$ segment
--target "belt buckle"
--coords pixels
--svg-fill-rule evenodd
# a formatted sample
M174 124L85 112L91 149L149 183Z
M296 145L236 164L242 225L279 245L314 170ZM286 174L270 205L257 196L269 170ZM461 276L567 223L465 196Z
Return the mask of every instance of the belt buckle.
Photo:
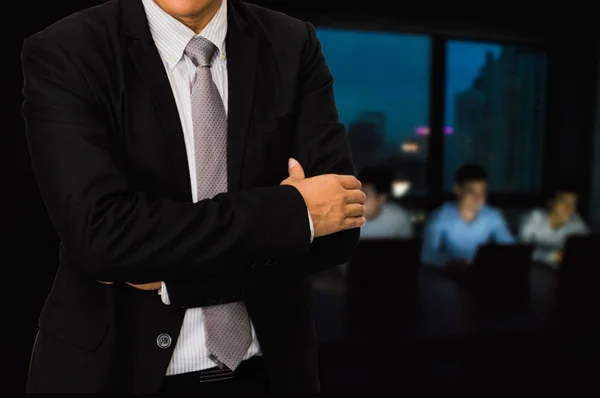
M234 378L234 372L230 369L226 367L222 369L218 368L215 368L204 370L200 372L200 383L206 382L219 381L230 379Z

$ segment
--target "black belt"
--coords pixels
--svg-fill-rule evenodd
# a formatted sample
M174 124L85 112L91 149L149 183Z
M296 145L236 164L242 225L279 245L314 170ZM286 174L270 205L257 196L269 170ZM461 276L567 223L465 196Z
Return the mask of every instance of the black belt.
M207 382L222 381L240 377L253 377L262 365L262 358L259 356L254 356L251 358L244 361L233 371L226 367L222 369L218 367L214 367L194 372L190 372L171 376L166 376L164 381L167 383L202 383Z

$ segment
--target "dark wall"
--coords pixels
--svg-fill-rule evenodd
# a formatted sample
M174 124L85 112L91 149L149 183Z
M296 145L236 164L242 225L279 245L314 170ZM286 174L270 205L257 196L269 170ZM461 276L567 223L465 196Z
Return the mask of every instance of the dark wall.
M597 93L596 112L595 137L593 170L591 178L591 191L592 189L590 207L590 220L592 227L595 231L600 233L600 66L599 64L597 75ZM597 52L599 60L600 58L600 45Z
M598 44L598 36L574 31L566 31L559 37L554 37L550 43L549 75L548 90L549 101L548 106L548 138L546 148L546 186L551 187L553 181L558 179L576 183L581 192L581 210L584 216L588 215L590 203L590 188L593 154L598 66L597 48Z

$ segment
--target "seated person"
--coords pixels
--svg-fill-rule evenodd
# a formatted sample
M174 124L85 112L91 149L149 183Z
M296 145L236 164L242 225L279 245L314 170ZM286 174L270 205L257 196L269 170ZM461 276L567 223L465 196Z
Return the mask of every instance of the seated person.
M534 209L525 217L520 229L520 240L524 243L534 244L533 260L557 268L562 260L562 250L569 235L590 233L585 221L576 213L578 197L577 190L565 184L554 190L545 209Z
M510 244L514 243L514 239L500 211L486 204L488 178L484 169L477 165L469 164L461 166L456 173L455 182L455 191L458 201L445 203L432 214L425 227L421 259L423 264L430 265L450 271L466 269L473 260L479 246L489 243Z
M389 201L392 183L394 178L394 171L390 168L383 166L374 166L363 169L359 174L359 178L362 184L363 190L366 195L365 208L365 213L366 223L361 229L361 239L396 239L411 238L414 236L413 227L408 215L407 211L400 206Z

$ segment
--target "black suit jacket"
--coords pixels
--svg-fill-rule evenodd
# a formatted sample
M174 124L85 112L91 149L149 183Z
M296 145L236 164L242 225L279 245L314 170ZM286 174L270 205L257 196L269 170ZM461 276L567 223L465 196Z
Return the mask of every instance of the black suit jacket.
M178 336L186 308L244 299L254 324L266 363L272 391L318 391L318 377L312 294L306 279L307 274L348 261L360 236L357 229L315 239L311 245L306 205L296 188L278 185L287 175L287 158L296 157L310 177L326 173L354 174L345 128L339 123L332 90L333 82L312 25L238 0L229 1L227 39L229 87L228 158L229 192L193 204L182 130L170 85L149 31L141 0L114 0L70 16L26 40L22 52L25 80L23 109L33 168L49 214L61 239L59 270L39 320L40 328L32 356L28 382L28 392L158 392ZM172 305L164 306L156 291L146 292L129 287L126 283L166 282ZM169 348L160 348L156 337L166 333L173 339ZM114 281L113 285L100 284L95 280Z

